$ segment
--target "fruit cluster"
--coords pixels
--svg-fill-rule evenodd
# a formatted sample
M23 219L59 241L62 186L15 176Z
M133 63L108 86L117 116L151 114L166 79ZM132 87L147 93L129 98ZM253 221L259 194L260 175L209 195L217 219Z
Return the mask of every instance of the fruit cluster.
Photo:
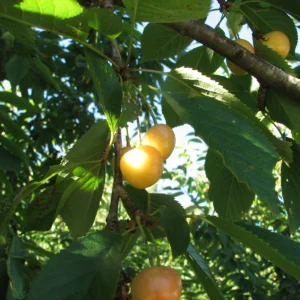
M270 48L274 51L278 53L281 57L286 58L290 50L290 42L287 36L283 33L279 31L273 31L266 34L262 37L261 42L266 46ZM231 72L237 75L243 75L247 73L245 70L233 63L229 60L227 60L227 65ZM255 50L253 46L247 41L243 39L236 39L235 42L249 51L254 54Z
M135 300L179 300L181 295L182 289L182 282L180 277L178 273L173 269L168 267L161 266L157 267L146 268L142 271L133 279L131 287L132 299Z
M163 172L163 163L172 153L175 147L175 135L172 129L168 126L164 124L157 124L149 129L145 134L142 140L142 145L135 148L128 147L122 148L121 152L120 169L124 180L126 180L129 184L138 189L143 189L152 185L158 181Z

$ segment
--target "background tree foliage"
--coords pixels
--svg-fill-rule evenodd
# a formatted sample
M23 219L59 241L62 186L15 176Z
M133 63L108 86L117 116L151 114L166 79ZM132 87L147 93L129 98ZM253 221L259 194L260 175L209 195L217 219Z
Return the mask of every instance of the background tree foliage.
M127 289L134 275L149 264L149 252L157 253L162 264L172 266L181 274L184 289L182 299L300 299L300 234L300 138L299 109L300 90L297 46L300 8L296 0L257 1L237 0L232 2L203 0L125 0L121 1L71 0L0 0L0 78L1 82L0 101L0 234L0 299L131 299ZM178 149L180 161L175 169L166 168L160 183L148 191L135 189L125 184L125 190L111 166L113 152L119 158L120 136L113 145L119 127L125 129L129 123L134 132L128 138L135 142L140 132L144 133L156 120L174 127L189 124L195 130L188 135L189 143ZM263 60L246 52L227 38L219 25L213 29L204 24L213 4L218 6L220 22L226 17L230 38L236 36L244 24L253 31L256 52ZM260 35L274 30L283 31L289 38L292 48L286 60L255 39ZM127 232L129 218L135 220L136 209L146 215L155 213L153 226ZM229 58L250 73L241 77L230 74L224 59ZM194 204L185 209L175 199L183 194ZM117 211L112 205L120 195L123 203ZM198 160L193 161L189 153L192 148L197 149ZM258 101L262 101L266 111L257 111ZM122 193L116 193L117 187L122 187Z

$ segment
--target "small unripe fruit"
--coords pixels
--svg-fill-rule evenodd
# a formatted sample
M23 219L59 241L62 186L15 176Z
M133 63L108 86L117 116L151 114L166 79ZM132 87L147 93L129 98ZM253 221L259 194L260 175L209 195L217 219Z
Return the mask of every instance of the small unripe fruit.
M229 60L227 58L227 65L231 72L237 75L243 75L247 74L247 71L246 71L240 67ZM235 40L236 43L245 48L249 51L254 54L255 52L254 47L247 41L243 39L239 39Z
M179 300L181 295L182 289L182 283L181 279L179 275L174 269L168 267L161 266L157 267L146 268L142 271L133 279L131 291L133 300Z
M264 35L262 40L261 41L264 45L270 48L284 58L287 56L290 50L290 42L287 36L287 35L282 32L278 31L273 31Z
M145 145L149 145L155 148L161 153L163 160L167 159L171 154L173 151L175 147L176 140L174 132L173 132L172 128L167 125L163 124L156 124L147 131L144 136L142 140L142 144Z
M122 156L120 162L120 169L124 180L126 180L129 184L138 189L143 189L148 187L152 185L158 181L162 174L163 170L163 160L158 150L153 147L147 145L143 145L129 151Z

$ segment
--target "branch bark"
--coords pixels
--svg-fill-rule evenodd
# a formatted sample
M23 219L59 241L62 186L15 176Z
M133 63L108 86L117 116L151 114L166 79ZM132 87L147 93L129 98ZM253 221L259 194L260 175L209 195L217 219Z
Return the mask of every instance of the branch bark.
M114 144L115 146L115 158L114 179L113 186L112 190L111 199L109 210L109 213L106 219L107 224L106 228L115 232L119 232L120 231L118 218L119 196L117 189L119 185L122 185L122 177L120 169L120 152L122 143L121 134L121 130L122 129L118 128L116 136L116 140Z
M227 58L244 69L258 80L261 84L275 89L287 94L292 98L300 102L300 80L290 75L248 51L231 40L221 35L209 26L198 21L184 21L186 22L181 22L169 24L165 24L183 35L190 37L215 51L221 55Z

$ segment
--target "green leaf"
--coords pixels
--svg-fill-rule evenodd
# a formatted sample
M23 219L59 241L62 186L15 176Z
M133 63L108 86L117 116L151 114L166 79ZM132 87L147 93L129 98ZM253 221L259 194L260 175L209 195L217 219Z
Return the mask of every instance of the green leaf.
M240 31L244 22L244 17L242 13L236 10L233 9L235 8L230 8L229 13L227 16L227 20L226 24L230 32L231 39L232 38L234 38Z
M58 207L56 214L60 213L74 237L82 236L87 233L93 224L99 207L99 203L102 197L105 181L105 162L91 167L89 169L80 166L74 169L73 174L79 178L69 185L64 192Z
M163 206L164 206L173 210L182 215L185 215L185 211L181 204L175 200L172 196L164 194L154 193L149 193L145 190L136 189L131 186L127 185L129 186L126 186L126 190L139 209L141 209L144 213L149 214L156 211L162 207Z
M222 86L207 76L202 75L200 72L187 68L180 68L174 70L168 74L168 78L163 85L163 89L174 93L188 95L192 96L196 95L207 96L219 101L223 103L227 103L234 110L243 115L258 128L273 145L282 158L289 162L292 161L292 153L290 149L290 144L280 140L273 135L262 122L261 122L254 116L256 115L246 107L232 94ZM234 81L241 82L236 77ZM242 83L243 87L247 85L247 83ZM176 126L181 125L180 121L177 125L171 125ZM172 112L166 112L169 114L174 115Z
M206 158L205 167L206 174L210 182L209 194L209 199L213 201L214 207L219 216L232 221L239 219L243 216L243 214L249 210L254 199L255 195L247 186L246 184L239 182L230 169L225 166L221 155L209 148Z
M0 233L5 227L6 223L14 213L21 201L29 195L34 191L40 186L56 175L64 171L67 171L68 167L69 166L63 166L55 165L57 166L52 166L42 180L33 182L22 188L20 192L16 195L12 202L3 209L0 205ZM1 139L1 134L0 137Z
M290 228L293 233L299 228L300 224L300 147L294 142L292 148L293 152L293 157L294 159L292 163L288 164L282 161L281 172L281 178L282 192L285 205L287 211Z
M122 97L122 90L118 78L111 65L105 60L96 55L89 49L85 48L85 52L87 61L89 68L99 100L106 117L110 129L113 135L114 134L118 126L121 111Z
M166 58L175 56L187 47L192 41L192 39L188 37L182 35L176 31L166 26L158 24L148 24L144 30L141 40L142 48L142 61L153 60L158 60Z
M10 92L0 92L0 102L6 103L14 106L20 110L24 110L29 114L35 114L39 112L39 108L31 104L28 100L18 96Z
M21 2L18 0L1 0L0 7L0 16L24 24L34 27L37 27L54 32L76 38L76 39L85 41L88 33L88 27L85 23L82 15L83 9L77 1L71 0L54 0L50 2L47 0L25 0Z
M298 280L300 280L300 258L298 254L300 253L300 244L291 240L287 237L280 234L271 232L266 229L240 223L234 223L213 216L209 216L203 219L218 229L224 232L233 238L237 240L274 264Z
M290 0L286 1L278 0L261 0L257 3L264 4L268 4L275 7L276 8L280 8L280 9L289 13L298 19L299 22L300 18L300 8L298 4L298 0ZM242 2L250 2L247 0L242 0Z
M0 141L1 145L5 147L8 151L21 160L25 167L28 167L29 164L27 155L24 153L22 149L18 144L11 140L7 138L6 138L2 135L0 135Z
M3 124L5 127L4 132L8 132L12 134L15 138L17 140L21 140L30 141L29 137L24 131L21 127L16 120L12 120L9 116L1 112L0 113L0 124Z
M267 107L271 117L274 121L279 122L285 125L292 130L297 131L300 135L300 117L299 119L300 111L300 107L299 103L291 99L284 94L270 88L267 93L267 99L266 97Z
M26 295L25 270L24 262L25 250L22 240L14 234L7 261L7 269L10 280L10 285L12 294L15 299L24 299Z
M13 155L4 148L1 145L0 148L0 169L7 171L14 171L15 173L19 173L21 167L21 163L20 159L19 159Z
M56 183L55 185L48 187L42 192L37 195L34 200L30 202L24 213L23 233L34 230L39 231L45 231L50 230L56 216L56 211L60 200L63 193L70 183L71 179L67 180L64 180L60 183Z
M137 207L141 210L147 215L158 211L160 208L165 207L175 212L173 213L178 215L185 216L186 214L184 209L179 202L176 201L173 196L163 194L155 193L149 193L145 190L136 189L128 185L126 189L130 197ZM152 233L155 238L161 238L166 236L166 232L165 232L160 220L158 222L154 218L154 226L150 228ZM146 235L150 242L153 239L149 236L146 231Z
M31 67L34 72L47 83L51 86L58 90L60 86L59 81L55 78L53 77L52 73L48 67L37 57L33 57L32 59L31 57Z
M205 74L211 74L215 72L221 65L224 60L224 57L215 52L209 48L208 48L204 46L200 46L200 47L195 48L179 58L176 64L176 68L183 66L185 67L189 67L195 70L199 70L201 72Z
M95 124L76 142L74 146L70 149L65 157L66 160L72 163L79 163L85 161L85 162L92 161L100 161L103 157L103 155L106 149L109 137L109 132L108 127L106 121L100 121Z
M8 197L15 192L5 172L4 171L0 169L0 180L2 184L2 187L4 184L5 188L3 189Z
M200 96L189 98L185 90L180 89L178 82L182 81L177 77L173 77L174 73L172 73L172 77L178 79L172 82L169 78L163 88L166 91L174 91L175 93L163 93L164 97L164 101L168 103L168 107L180 120L180 125L186 123L194 127L196 135L202 138L209 147L221 154L225 165L240 182L245 184L258 195L260 199L270 206L276 212L278 200L275 194L275 182L272 172L279 157L268 137L269 132L265 132L260 123L252 112L241 103L230 96L214 82L214 86L210 80L204 78L197 81L194 85L203 89L202 93L215 94L216 99ZM195 78L193 72L188 72L180 75L187 79ZM168 118L166 123L170 124ZM223 101L217 100L220 97ZM191 91L196 93L196 89ZM163 106L164 113L166 108ZM264 182L263 186L260 182ZM220 88L219 92L216 91Z
M121 260L123 261L128 255L137 243L137 241L141 234L139 228L136 228L135 231L128 233L123 236L123 241L121 253ZM120 223L120 229L121 233L124 233L127 228L128 224L128 221L122 220L118 223Z
M123 30L121 17L118 16L114 14L110 11L105 9L97 8L90 8L84 12L84 14L88 22L89 27L101 32L101 33L110 37L111 38L116 38L120 35Z
M122 106L122 113L121 113L119 126L122 127L126 127L128 122L134 122L137 118L141 112L140 113L140 108L137 103L132 102L128 102L126 101Z
M251 94L251 90L252 80L252 76L248 74L243 76L237 76L232 74L230 78L226 78L223 76L219 76L215 75L211 77L212 79L216 81L223 87L235 96L255 113L257 113L257 94L252 92Z
M79 240L72 243L71 246L62 251L51 259L42 271L32 283L30 292L28 296L28 300L37 300L41 299L45 300L62 299L82 299L88 295L91 285L95 283L101 297L96 299L103 300L112 299L119 276L121 265L120 254L122 242L120 235L110 231L97 231L89 234Z
M286 61L284 58L283 58L270 48L261 43L258 39L255 42L255 54L281 69L286 72L294 76L295 76L295 72L294 71Z
M211 0L187 0L183 1L179 0L167 0L163 1L157 0L122 0L132 18L139 22L168 23L170 23L188 20L197 20L206 17L209 11L211 3Z
M25 47L31 50L34 50L36 35L34 31L28 26L24 24L21 24L17 22L7 19L1 18L0 21L0 26L8 31L13 35L14 41L15 42L17 42L23 46L22 50L24 51L24 47ZM17 50L19 49L14 49Z
M297 45L298 36L296 28L294 23L292 19L284 12L279 9L271 7L267 8L263 8L256 4L250 3L244 4L242 3L240 7L241 11L248 17L244 18L252 30L260 30L264 34L273 31L277 30L285 33L288 37L290 41L291 47L291 53L294 53Z
M187 251L186 256L188 260L198 277L209 298L214 300L223 299L224 299L224 297L217 285L217 284L207 264L193 245L189 244Z
M30 68L30 61L26 58L25 58L21 56L15 55L6 63L5 68L7 75L7 77L11 84L13 92L14 90L15 92L16 87L27 74Z
M161 215L160 220L163 227L165 231L169 242L171 246L172 252L173 257L175 258L183 254L187 249L188 245L190 241L190 235L189 226L184 215L173 209L165 207L161 207L159 210Z

